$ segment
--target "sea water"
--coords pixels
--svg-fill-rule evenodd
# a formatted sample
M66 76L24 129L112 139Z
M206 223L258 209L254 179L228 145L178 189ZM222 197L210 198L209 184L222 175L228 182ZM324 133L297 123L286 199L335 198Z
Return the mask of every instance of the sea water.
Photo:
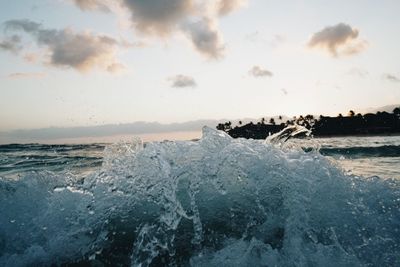
M155 142L143 144L139 139L117 144L65 145L0 145L0 266L400 266L400 137L356 137L290 140L283 142L257 140L233 139L225 133L204 127L202 139L195 141Z

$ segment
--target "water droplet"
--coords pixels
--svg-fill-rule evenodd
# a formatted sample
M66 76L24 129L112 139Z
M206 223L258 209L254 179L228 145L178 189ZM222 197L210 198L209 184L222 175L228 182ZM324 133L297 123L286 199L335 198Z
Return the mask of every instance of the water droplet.
M55 187L53 191L57 193L57 192L61 192L65 190L65 188L63 187L56 187L56 189Z

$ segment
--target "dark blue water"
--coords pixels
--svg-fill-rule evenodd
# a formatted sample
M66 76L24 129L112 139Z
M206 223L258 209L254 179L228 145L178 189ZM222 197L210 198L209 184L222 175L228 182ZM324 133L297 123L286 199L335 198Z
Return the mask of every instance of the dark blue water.
M400 178L400 136L384 136L380 137L352 137L322 138L303 140L290 140L300 146L306 151L312 150L318 147L320 153L332 159L344 169L350 173L359 175L370 176L377 175L384 178ZM71 144L59 145L37 144L11 144L7 145L0 145L0 176L7 177L20 176L28 172L48 171L57 172L71 171L78 172L89 172L99 170L103 162L104 150L107 144Z
M22 175L28 172L48 171L57 172L62 172L67 170L72 171L90 171L98 169L102 163L105 144L90 144L68 145L27 144L10 144L8 145L0 145L0 176L7 177L18 175Z

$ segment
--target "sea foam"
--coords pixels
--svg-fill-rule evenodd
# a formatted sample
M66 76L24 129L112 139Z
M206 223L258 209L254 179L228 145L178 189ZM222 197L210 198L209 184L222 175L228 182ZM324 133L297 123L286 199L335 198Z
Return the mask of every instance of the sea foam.
M239 139L233 139L225 133L205 127L200 141L155 142L144 144L139 140L111 145L106 148L101 170L86 176L78 176L68 173L36 172L16 180L0 179L0 266L46 266L76 263L86 265L102 264L108 266L400 266L400 180L345 175L342 170L316 150L306 152L295 146L285 146L276 142Z

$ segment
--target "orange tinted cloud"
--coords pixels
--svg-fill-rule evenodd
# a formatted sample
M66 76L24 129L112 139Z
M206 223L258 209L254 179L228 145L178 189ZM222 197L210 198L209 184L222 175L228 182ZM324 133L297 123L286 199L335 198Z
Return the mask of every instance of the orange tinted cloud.
M222 16L228 15L230 13L236 10L241 8L247 1L245 0L221 0L217 2L217 10L219 15Z

